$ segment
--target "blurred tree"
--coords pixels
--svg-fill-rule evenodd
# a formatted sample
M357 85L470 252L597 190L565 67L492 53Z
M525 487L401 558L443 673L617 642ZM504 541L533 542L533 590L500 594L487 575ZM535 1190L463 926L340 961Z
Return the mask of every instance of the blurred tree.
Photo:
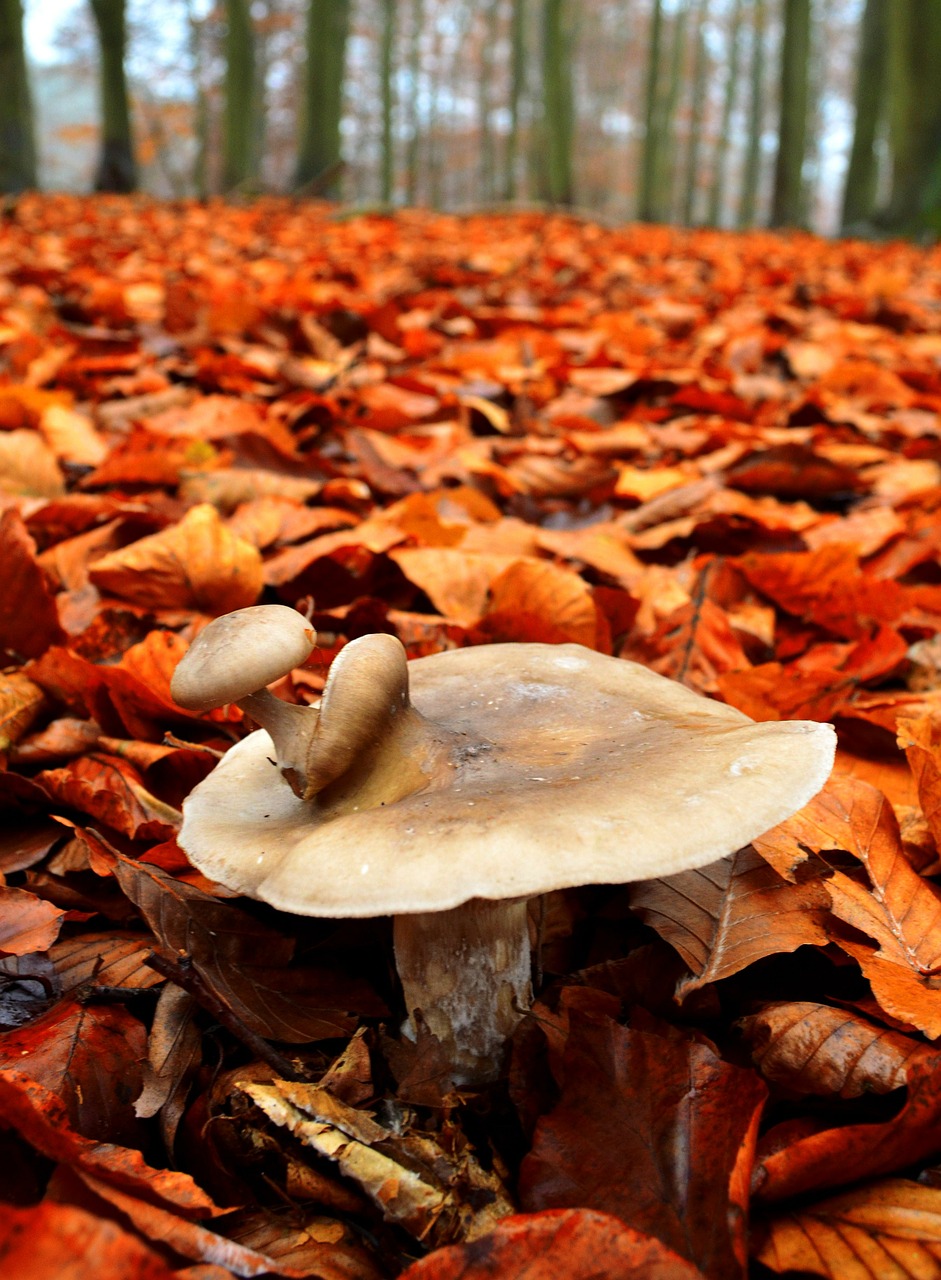
M494 106L493 97L496 78L495 65L497 52L500 11L500 0L487 0L483 12L483 28L480 34L480 67L478 79L478 111L480 140L479 155L479 198L487 203L495 197L496 145L493 117Z
M871 222L876 206L878 181L877 134L885 113L887 80L886 44L888 29L885 0L867 0L861 19L854 104L855 117L853 137L844 191L841 223L845 231Z
M659 87L661 72L663 34L663 13L661 0L654 0L651 17L645 98L645 123L638 203L638 216L641 220L656 221L662 216L657 206L657 177L660 166L660 158L658 153L664 142L662 137Z
M888 7L889 27L890 75L888 104L892 167L892 189L889 204L878 216L879 225L894 232L913 234L941 232L941 159L938 154L941 131L941 5L935 0L894 0Z
M808 100L808 76L810 41L810 0L784 0L784 28L781 63L778 145L770 222L774 226L798 226L803 224L806 216L803 171L807 134Z
M545 150L544 181L544 196L551 204L570 205L574 199L572 152L574 125L574 109L572 63L575 40L575 10L571 0L543 0L543 30L542 53L543 87L543 138Z
M380 79L382 103L381 182L381 201L387 205L392 203L394 192L395 164L393 129L393 81L395 73L394 54L396 24L395 19L396 7L395 0L382 0L382 21L380 55Z
M754 0L751 29L750 86L748 133L741 198L737 222L740 227L752 227L756 220L758 191L761 172L761 145L764 119L765 95L765 48L767 15L766 0Z
M23 17L21 0L0 0L0 81L5 87L0 96L0 192L14 193L37 185L36 161L31 100L23 40Z
M702 128L708 77L708 52L705 31L709 16L709 0L700 0L693 13L694 53L688 136L684 170L684 191L682 203L681 220L687 226L693 225L696 215L696 198L698 187L702 141Z
M350 0L308 0L302 129L295 176L295 188L334 198L338 193L341 174L341 124L347 41L350 23Z
M724 86L722 115L713 158L713 169L707 216L709 225L718 226L722 222L725 203L728 158L732 119L739 86L739 68L741 53L742 15L742 0L734 0L728 35L728 46L729 54Z
M666 220L672 216L673 207L675 131L675 117L679 100L686 49L686 33L688 10L685 2L673 15L668 76L666 83L659 126L662 140L657 149L657 170L655 175L656 203L660 218Z
M520 116L526 76L526 45L525 0L511 0L510 32L509 109L509 128L507 136L504 160L504 198L510 202L518 195L518 169L520 148L521 121Z
M100 55L101 117L101 148L94 184L97 191L130 192L137 187L137 175L127 85L125 72L126 30L125 0L89 0L98 32Z
M222 190L227 192L246 187L255 179L254 151L255 131L255 62L250 0L225 0L225 99L222 148Z
M420 83L422 69L421 40L424 24L424 0L412 0L411 13L411 27L408 52L408 77L410 87L408 97L408 140L406 150L406 199L409 206L418 203L419 169L421 134L419 111Z

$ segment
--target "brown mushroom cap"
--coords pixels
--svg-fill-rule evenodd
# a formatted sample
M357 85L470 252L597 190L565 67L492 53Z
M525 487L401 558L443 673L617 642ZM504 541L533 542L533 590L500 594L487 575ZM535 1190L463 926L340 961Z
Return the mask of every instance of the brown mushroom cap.
M656 877L707 864L733 851L796 811L820 789L831 770L836 740L831 726L814 722L755 722L731 707L716 703L629 661L606 657L577 645L500 644L443 653L409 663L412 704L425 718L458 736L447 769L430 776L427 787L378 807L340 812L297 798L278 773L269 734L259 730L234 747L185 803L181 844L205 875L288 912L320 916L369 916L446 910L476 897L490 899L526 896L588 883L618 883Z
M171 695L178 704L189 709L203 711L237 701L264 688L304 662L314 646L316 634L308 620L293 609L280 605L261 605L248 607L216 618L201 631L176 669L171 682Z

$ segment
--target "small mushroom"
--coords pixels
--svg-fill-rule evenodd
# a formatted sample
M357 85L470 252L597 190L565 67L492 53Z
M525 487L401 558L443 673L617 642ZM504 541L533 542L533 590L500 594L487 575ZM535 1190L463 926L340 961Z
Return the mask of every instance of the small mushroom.
M333 663L319 710L300 709L310 722L303 765L284 766L268 732L260 729L235 746L186 800L180 842L195 865L209 877L291 913L330 917L393 915L395 957L409 1015L402 1031L414 1038L421 1020L449 1051L456 1085L484 1084L500 1072L508 1038L532 1001L527 900L547 891L590 883L624 883L702 866L730 853L796 811L821 788L832 767L835 739L831 725L794 721L759 723L634 663L597 654L578 645L498 644L447 652L407 663L400 642L387 635L369 635L350 643Z

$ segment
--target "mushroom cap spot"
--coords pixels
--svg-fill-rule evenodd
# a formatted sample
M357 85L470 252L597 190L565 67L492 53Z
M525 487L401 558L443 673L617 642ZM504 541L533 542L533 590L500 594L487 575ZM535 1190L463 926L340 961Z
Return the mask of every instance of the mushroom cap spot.
M196 638L174 672L171 682L171 696L181 707L202 711L224 705L259 691L304 662L314 646L316 634L309 622L297 611L282 605L249 606L222 616L209 623Z
M832 766L836 739L831 725L804 721L758 722L627 660L610 658L576 645L499 644L438 654L409 663L413 704L425 717L466 736L466 749L457 749L446 785L432 785L387 805L324 820L314 799L304 803L291 792L274 765L271 739L261 730L237 744L186 801L180 841L195 865L209 877L288 912L320 916L368 916L446 910L473 898L518 897L589 883L619 883L661 876L705 865L732 852L798 810L823 786Z

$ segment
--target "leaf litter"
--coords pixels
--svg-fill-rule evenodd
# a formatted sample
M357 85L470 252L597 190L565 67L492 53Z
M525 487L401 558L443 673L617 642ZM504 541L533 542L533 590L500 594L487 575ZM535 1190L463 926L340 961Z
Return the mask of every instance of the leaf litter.
M24 195L0 228L0 1120L0 1260L11 1275L56 1276L69 1258L90 1277L318 1276L324 1280L567 1275L725 1277L768 1273L940 1275L941 1038L941 538L941 250L769 234L600 227L558 214L333 216L330 209L270 200L237 207ZM274 688L288 702L314 702L342 646L376 629L398 635L411 657L492 641L573 642L639 662L760 719L832 719L840 736L836 773L802 812L715 866L638 885L550 894L533 914L540 990L513 1043L507 1080L480 1094L450 1092L433 1036L400 1039L388 920L300 920L227 894L192 870L175 841L183 798L248 727L235 707L196 716L173 704L169 679L191 640L212 616L266 599L301 608L319 632L314 657Z

